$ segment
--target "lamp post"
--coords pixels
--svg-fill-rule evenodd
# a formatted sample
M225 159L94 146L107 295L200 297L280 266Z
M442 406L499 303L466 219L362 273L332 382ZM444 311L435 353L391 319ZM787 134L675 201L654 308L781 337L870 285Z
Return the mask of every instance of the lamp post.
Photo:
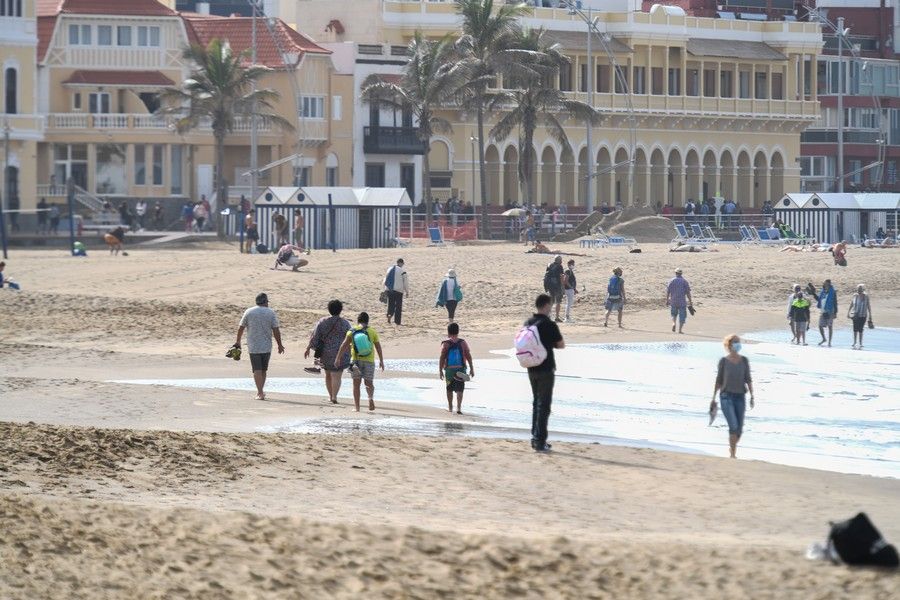
M475 152L475 143L477 139L473 134L470 139L472 154L472 180L471 184L472 194L471 201L474 209L474 202L476 186L476 168L477 158Z
M844 17L838 17L837 22L838 64L838 86L837 105L838 121L837 142L838 150L837 162L838 192L844 192L844 122L843 105L844 83L844 65L842 59L844 38L847 32L844 28Z
M257 197L258 175L258 131L256 115L257 110L257 106L255 94L257 90L255 77L252 83L252 92L254 95L251 103L250 162L250 168L251 190L250 198L251 206L255 203ZM251 0L252 10L251 56L251 63L256 67L257 59L257 15L259 7L258 0ZM222 200L227 204L227 198Z
M589 118L586 123L586 140L587 150L586 163L587 167L586 180L586 194L585 205L588 215L594 211L594 176L593 169L592 122ZM594 80L592 42L593 27L592 8L588 6L586 17L586 32L587 76L586 80L587 92L587 99L589 106L594 107ZM579 15L577 4L572 0L567 0L566 4L569 8L569 15Z
M3 187L0 193L0 243L2 243L2 251L4 260L8 258L8 251L4 208L4 204L10 187L8 182L9 168L10 140L10 126L7 118L4 124L4 141L5 155L3 174Z

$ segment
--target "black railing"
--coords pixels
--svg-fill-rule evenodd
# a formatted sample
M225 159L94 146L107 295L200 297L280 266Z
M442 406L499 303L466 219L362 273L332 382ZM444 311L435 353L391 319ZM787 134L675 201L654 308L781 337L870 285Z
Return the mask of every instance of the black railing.
M364 152L382 154L409 154L420 155L425 153L426 144L417 137L417 127L377 127L365 126L364 131Z

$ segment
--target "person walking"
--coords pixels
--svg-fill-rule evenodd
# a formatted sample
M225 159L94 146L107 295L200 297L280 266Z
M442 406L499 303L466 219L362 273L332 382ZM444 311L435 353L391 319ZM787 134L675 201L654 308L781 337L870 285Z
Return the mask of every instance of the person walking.
M604 327L608 327L608 319L613 310L617 311L618 324L619 328L623 328L622 320L624 304L626 300L625 293L625 283L622 277L623 270L620 266L613 269L613 275L608 282L607 293L607 298L605 302L606 314L605 316Z
M750 392L750 408L755 407L755 401L749 362L747 358L739 354L742 347L740 339L735 333L724 337L723 344L727 354L719 360L712 402L710 406L710 414L714 415L717 409L716 396L718 394L723 414L728 424L730 457L736 459L736 449L742 435L746 405L746 391Z
M384 372L384 363L382 350L378 334L373 328L369 327L369 314L362 311L358 316L358 325L347 332L343 341L338 350L334 365L337 369L341 357L349 350L351 354L351 374L353 381L353 391L355 411L360 412L361 385L365 381L369 404L369 411L375 411L374 396L375 352L378 356L380 369Z
M287 218L281 213L276 213L272 215L273 233L275 237L275 244L280 247L288 243L288 228L289 226Z
M789 318L794 324L795 337L797 345L807 345L806 340L806 331L807 333L810 317L810 309L811 303L804 296L803 292L801 291L796 293L789 312Z
M409 294L408 283L408 275L404 267L405 264L403 259L399 258L394 266L390 267L387 271L383 284L388 296L387 309L387 320L390 324L393 318L395 325L401 325L402 321L402 307L404 296Z
M196 204L193 209L193 214L196 225L196 231L201 234L204 230L204 225L208 216L208 212L206 207L202 201Z
M532 389L533 405L531 447L538 452L548 452L552 447L547 443L548 433L548 422L551 408L556 366L554 351L565 348L565 342L557 324L549 318L553 304L552 298L546 294L539 294L535 302L536 313L524 323L525 327L535 326L541 344L546 351L546 359L536 366L528 368L529 381Z
M448 338L442 342L439 363L439 377L446 382L446 396L448 404L448 411L453 413L453 394L456 393L456 413L462 416L461 407L466 381L475 374L472 356L468 345L464 339L458 337L459 333L459 325L455 323L450 323L447 328ZM468 363L468 373L465 367Z
M331 404L336 404L341 385L342 373L350 364L350 354L346 351L339 356L338 352L351 327L349 322L341 316L343 305L341 300L330 300L327 307L330 316L320 319L316 325L311 336L304 354L304 358L308 359L311 351L314 353L315 365L324 371L325 385Z
M792 335L791 343L794 343L797 339L797 335L795 323L792 317L792 313L791 309L794 301L797 297L797 293L801 292L801 287L799 283L795 283L792 288L792 291L788 298L787 311L787 317Z
M50 204L49 216L50 220L50 233L53 235L57 235L60 221L61 217L61 211L58 204Z
M848 317L851 318L853 326L853 348L863 349L863 336L866 324L867 323L870 328L874 328L870 303L870 299L863 284L859 284L855 293L850 302L848 310Z
M574 259L570 259L567 263L567 268L564 272L564 291L566 299L565 322L569 323L572 322L571 315L571 310L575 302L575 297L578 293L577 286L577 279L574 272L575 264Z
M264 388L272 349L272 337L276 340L278 353L283 355L284 349L281 338L279 321L276 314L269 306L267 294L259 293L255 300L256 306L247 309L241 318L234 347L240 349L243 332L247 330L247 346L250 359L254 382L257 390L256 400L265 400Z
M143 230L145 226L144 220L147 213L148 206L147 202L143 199L139 199L135 207L135 212L137 224L139 230Z
M48 233L48 219L49 205L44 197L42 197L36 206L37 212L37 233L40 235L44 235Z
M164 222L163 209L161 203L158 201L156 201L153 211L153 225L155 230L160 231L164 228Z
M294 214L294 242L296 246L300 247L301 251L303 251L304 243L303 241L305 224L305 220L300 209L295 209Z
M833 322L838 310L838 306L836 290L833 287L830 279L826 279L823 283L821 292L817 294L813 290L813 295L817 302L817 306L820 310L819 323L819 331L821 336L821 340L818 345L821 346L827 342L828 347L831 347L833 332ZM825 333L826 327L828 331L827 340Z
M691 289L689 283L683 276L683 272L681 268L675 269L675 277L669 281L667 288L666 305L670 307L670 313L672 317L672 332L676 332L676 320L678 323L678 334L683 333L683 327L687 317L687 310L693 310L692 305Z
M193 207L190 202L186 201L182 208L181 212L181 216L184 224L184 229L185 233L191 233L193 229L194 214Z
M259 239L258 225L257 224L252 213L248 213L245 218L245 253L250 254L253 248L257 246Z
M450 268L442 282L437 294L436 306L442 307L446 307L448 314L448 319L451 324L454 320L457 307L463 296L461 288L458 282L455 270Z
M555 322L558 323L562 322L560 318L561 303L564 293L564 269L562 265L562 255L556 255L553 261L546 268L543 282L544 290L551 298L555 306Z

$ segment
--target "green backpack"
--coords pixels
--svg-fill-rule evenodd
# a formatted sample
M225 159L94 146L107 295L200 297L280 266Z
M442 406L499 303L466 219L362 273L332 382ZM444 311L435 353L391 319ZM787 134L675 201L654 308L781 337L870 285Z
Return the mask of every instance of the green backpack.
M364 358L370 356L373 351L373 345L367 332L368 327L358 329L354 329L351 340L356 353L357 358Z

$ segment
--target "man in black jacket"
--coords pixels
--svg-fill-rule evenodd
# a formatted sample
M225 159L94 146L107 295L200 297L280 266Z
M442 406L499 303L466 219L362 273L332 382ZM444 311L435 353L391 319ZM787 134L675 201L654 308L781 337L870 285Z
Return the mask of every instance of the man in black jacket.
M551 408L556 366L554 354L554 349L565 349L565 343L557 324L549 318L552 306L552 298L546 294L539 294L535 303L537 313L525 322L526 326L534 325L537 329L541 343L547 351L547 357L540 365L528 368L529 378L533 394L533 414L531 446L535 451L542 452L550 451L551 445L546 443L548 435L547 427Z

